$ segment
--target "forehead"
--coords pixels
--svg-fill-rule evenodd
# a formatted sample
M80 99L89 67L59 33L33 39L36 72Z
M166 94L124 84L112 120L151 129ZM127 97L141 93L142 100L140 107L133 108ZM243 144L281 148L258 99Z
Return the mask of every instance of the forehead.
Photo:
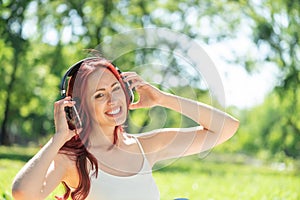
M114 74L111 71L104 67L98 67L90 76L88 79L88 87L91 91L95 91L95 90L100 88L105 88L109 87L114 83L118 81Z

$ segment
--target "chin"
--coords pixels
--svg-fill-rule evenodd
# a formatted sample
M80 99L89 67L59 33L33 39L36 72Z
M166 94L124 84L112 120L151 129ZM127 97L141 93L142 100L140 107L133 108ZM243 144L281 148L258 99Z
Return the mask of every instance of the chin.
M119 126L124 124L126 122L126 118L124 119L116 120L115 122L115 126Z

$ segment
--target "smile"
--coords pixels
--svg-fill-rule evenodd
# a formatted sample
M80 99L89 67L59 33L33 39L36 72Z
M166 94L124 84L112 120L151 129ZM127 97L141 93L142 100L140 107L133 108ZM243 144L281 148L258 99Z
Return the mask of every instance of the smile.
M118 108L111 110L113 111L105 112L109 115L115 115L120 113L121 109L121 107L118 107Z

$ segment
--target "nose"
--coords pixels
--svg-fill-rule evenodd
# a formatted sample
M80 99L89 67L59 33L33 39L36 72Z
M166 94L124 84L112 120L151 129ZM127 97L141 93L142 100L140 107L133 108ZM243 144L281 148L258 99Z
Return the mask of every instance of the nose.
M107 104L110 105L110 106L115 104L116 103L117 95L112 93L111 92L108 96Z

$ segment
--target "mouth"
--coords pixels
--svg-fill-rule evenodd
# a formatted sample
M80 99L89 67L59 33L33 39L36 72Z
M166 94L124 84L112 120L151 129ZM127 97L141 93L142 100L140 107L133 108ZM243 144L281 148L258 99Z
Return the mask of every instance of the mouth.
M111 116L116 116L120 114L121 114L122 109L120 108L122 107L119 107L115 108L109 111L105 112L106 115Z

